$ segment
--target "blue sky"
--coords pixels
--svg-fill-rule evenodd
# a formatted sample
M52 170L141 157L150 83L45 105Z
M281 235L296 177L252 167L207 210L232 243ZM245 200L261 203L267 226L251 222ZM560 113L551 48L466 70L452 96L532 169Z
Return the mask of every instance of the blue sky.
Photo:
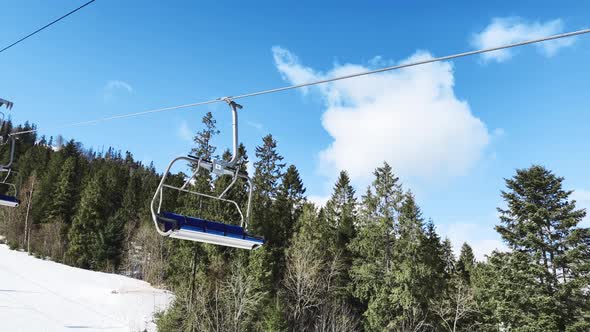
M496 43L589 27L590 4L579 1L424 2L394 3L390 1L354 2L212 2L174 1L164 2L98 0L83 10L0 55L0 97L14 101L14 121L34 121L45 135L72 137L95 149L111 146L132 151L138 160L154 161L159 170L174 156L186 153L192 146L186 135L198 130L201 116L211 109L223 133L215 143L230 147L230 115L224 105L187 109L77 128L55 129L54 125L193 102L281 86L307 78L319 78L424 57L446 55ZM413 189L426 217L433 219L441 232L459 244L468 239L480 256L501 244L493 229L504 178L512 176L515 169L541 163L566 178L566 188L575 189L581 205L590 207L590 179L586 173L590 160L587 152L590 106L587 89L590 66L590 36L581 36L572 41L546 47L529 46L489 57L469 57L413 71L406 71L301 91L292 91L241 100L241 138L251 154L263 135L273 133L287 162L298 165L310 195L319 202L330 194L335 169L350 167L358 193L363 193L376 159L385 159L393 165L407 188ZM3 46L83 3L79 1L38 1L0 1L3 14L0 32L0 42Z

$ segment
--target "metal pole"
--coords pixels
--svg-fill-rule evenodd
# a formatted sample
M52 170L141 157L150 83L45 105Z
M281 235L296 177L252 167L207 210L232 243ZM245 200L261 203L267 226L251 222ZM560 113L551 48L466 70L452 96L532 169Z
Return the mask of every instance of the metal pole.
M235 166L237 162L238 158L238 143L239 145L238 136L238 115L237 113L238 109L242 109L242 106L236 103L228 97L222 98L222 100L226 101L230 107L232 112L232 120L233 142L233 152L231 160L226 164L231 167Z

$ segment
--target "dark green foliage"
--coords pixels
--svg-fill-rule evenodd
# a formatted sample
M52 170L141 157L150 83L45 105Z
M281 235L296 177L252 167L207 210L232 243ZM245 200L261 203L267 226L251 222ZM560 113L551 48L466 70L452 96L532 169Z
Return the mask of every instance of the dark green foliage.
M252 231L263 236L266 240L265 250L268 250L270 255L265 267L270 270L272 274L271 280L274 285L278 285L281 274L281 269L285 246L284 238L288 224L284 223L284 219L279 213L279 207L277 202L288 203L289 197L285 196L279 200L278 199L280 192L280 181L284 175L283 169L285 165L282 161L284 158L277 152L277 143L271 135L268 135L263 138L263 142L261 146L256 147L256 156L258 160L254 163L255 169L255 173L253 179L255 189L253 200L253 210L251 226ZM289 194L289 190L283 190L283 194Z
M60 220L68 224L70 224L75 208L76 197L79 185L76 181L76 161L75 157L69 157L64 163L61 170L61 174L59 176L53 196L53 203L49 213L49 219Z
M557 304L538 283L534 276L540 272L539 267L527 254L520 252L513 253L495 253L490 256L488 262L479 266L472 278L476 292L476 296L482 315L482 330L497 331L499 327L505 327L515 331L561 331L565 329L559 326L559 316L555 313Z
M32 211L33 220L37 223L43 223L48 221L48 211L50 211L51 205L51 200L47 198L50 197L55 193L64 158L63 154L58 152L50 154L49 162L46 168L40 170L39 174L41 178L40 182L35 192L34 197Z
M470 283L470 277L471 273L475 266L475 257L472 248L466 243L464 243L461 248L460 256L457 262L457 271L462 278L465 282Z
M97 173L83 191L80 203L80 207L75 217L68 234L69 247L67 251L67 260L76 266L89 269L98 269L100 266L96 250L100 248L104 240L101 238L108 230L102 225L107 218L108 206L104 198L106 193L105 180L106 171Z
M20 198L25 204L33 191L29 229L34 235L30 240L32 254L89 269L123 273L173 290L176 300L166 312L158 315L159 331L532 331L590 331L590 230L578 226L585 214L570 198L571 191L562 189L562 179L540 165L517 171L513 178L506 180L505 208L499 209L501 224L496 228L512 251L491 253L484 262L476 262L473 249L465 242L456 260L450 240L441 239L432 220L424 218L415 196L404 189L387 162L373 172L374 178L366 193L358 200L347 172L341 171L325 206L319 208L306 201L304 184L296 165L286 166L275 139L269 134L255 150L253 217L248 231L265 237L268 244L253 252L160 237L154 231L148 207L160 178L152 164L147 166L135 161L130 151L124 154L111 148L102 153L84 149L80 143L57 136L58 149L51 146L54 140L29 134L19 138L16 182L20 189ZM237 224L240 216L233 206L170 190L162 203L166 210ZM0 209L0 231L11 248L24 248L26 204L16 209ZM211 144L219 132L211 112L202 117L203 129L196 134L192 155L211 160L218 150ZM229 176L219 177L200 171L189 185L189 189L218 196L231 181ZM227 196L245 209L247 201L247 183L239 179ZM170 182L180 186L192 175L195 165L188 165L182 172L169 175ZM249 159L243 145L239 146L238 165L244 172ZM3 136L15 129L9 121L0 131ZM230 160L231 152L222 150L221 158ZM6 146L1 147L0 158L7 158ZM35 128L27 123L20 129Z
M545 330L557 331L582 330L588 326L589 298L587 290L589 286L588 256L590 239L588 228L579 228L578 224L586 214L584 210L576 209L575 202L568 199L572 192L562 189L563 178L557 177L550 171L541 166L535 165L527 169L519 169L514 177L506 180L507 191L501 192L508 208L504 209L499 208L501 224L496 228L513 252L512 253L492 255L489 260L490 267L483 266L480 278L497 291L489 292L480 285L483 301L488 308L487 317L490 321L496 320L496 324L507 324L518 331Z
M350 179L345 171L342 171L333 189L333 192L323 211L322 218L326 220L326 228L328 233L325 240L328 244L327 253L342 267L342 273L338 274L334 281L338 293L336 295L342 300L352 305L357 303L351 293L352 289L351 269L353 262L353 254L349 248L351 241L355 238L356 234L355 223L357 219L357 201L355 195L355 191L350 183Z
M351 276L355 287L352 293L368 307L364 313L365 329L371 331L394 330L425 330L432 322L428 312L430 303L444 287L444 280L441 244L438 237L426 232L421 212L411 193L403 193L397 179L388 165L377 169L372 187L363 198L364 207L357 237L352 242L350 247L355 256Z
M213 117L212 112L207 112L207 114L202 118L202 122L205 128L197 134L194 138L195 147L191 150L191 154L200 158L207 160L211 160L214 156L216 148L210 144L215 135L219 134L219 130L217 130L216 125L216 121Z
M282 238L277 240L285 244L289 241L294 231L295 224L301 213L302 204L305 200L304 195L306 191L297 169L294 165L289 166L282 179L282 180L277 197L276 204L278 212L279 224L283 234L277 234Z
M342 171L334 187L332 195L326 204L324 211L324 216L332 229L334 236L335 251L345 256L349 257L348 245L355 236L355 222L357 218L357 201L355 195L355 191L350 182L350 179L345 171Z

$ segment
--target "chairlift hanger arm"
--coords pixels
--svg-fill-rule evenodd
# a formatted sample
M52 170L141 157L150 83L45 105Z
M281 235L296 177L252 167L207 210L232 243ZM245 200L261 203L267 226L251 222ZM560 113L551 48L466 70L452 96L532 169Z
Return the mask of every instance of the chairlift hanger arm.
M15 148L16 146L15 137L13 136L9 136L8 142L2 143L0 139L0 145L2 145L10 143L11 147L10 148L10 152L9 161L7 164L3 165L0 164L0 169L10 169L14 161Z
M225 97L220 99L228 103L232 112L232 118L233 140L233 152L231 160L226 164L232 168L237 163L238 159L238 115L237 110L243 108L242 105L238 104L229 97Z

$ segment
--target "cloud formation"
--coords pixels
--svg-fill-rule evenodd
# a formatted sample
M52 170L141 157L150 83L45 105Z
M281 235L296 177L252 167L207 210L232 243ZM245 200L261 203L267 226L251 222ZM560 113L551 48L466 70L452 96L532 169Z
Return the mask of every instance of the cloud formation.
M576 203L577 208L582 208L586 209L587 215L580 225L581 226L586 227L590 227L590 190L578 189L580 190L576 190L572 193L571 198L572 199L576 200L577 205Z
M134 90L132 86L128 83L124 81L118 80L111 80L106 83L103 90L103 96L105 100L105 101L109 101L113 99L116 93L122 91L130 94L134 92Z
M185 141L192 142L193 140L193 133L189 127L188 123L185 121L183 121L178 129L177 133L178 137Z
M475 49L489 48L519 42L531 39L535 39L561 33L563 32L563 23L561 19L556 19L544 22L536 21L527 21L518 17L505 17L503 18L494 18L490 24L480 32L474 35L471 40L471 44ZM543 42L535 45L540 53L548 57L554 56L561 48L572 46L575 42L575 37L566 38ZM481 54L483 61L490 61L503 62L511 58L514 54L514 50L508 49Z
M329 176L340 170L348 170L351 179L364 184L370 177L374 169L387 161L399 175L422 177L449 177L463 174L479 160L490 139L490 135L484 123L472 114L468 103L457 98L454 93L454 75L451 63L441 62L426 65L335 82L319 86L318 90L325 104L325 110L322 117L323 126L333 139L332 143L320 153L320 171ZM276 67L286 81L297 84L365 71L384 59L376 58L367 65L350 64L338 65L325 74L303 65L294 54L281 47L272 47ZM419 51L400 63L411 62L433 58L428 52Z
M246 121L246 124L251 127L259 131L262 131L264 127L261 123L253 121Z
M439 230L441 235L442 236L450 239L453 246L453 250L456 256L459 256L462 245L466 242L472 247L475 256L478 261L482 261L485 260L485 256L491 254L491 252L495 250L502 251L508 251L507 247L502 241L498 233L487 223L452 223L447 225L442 225Z

